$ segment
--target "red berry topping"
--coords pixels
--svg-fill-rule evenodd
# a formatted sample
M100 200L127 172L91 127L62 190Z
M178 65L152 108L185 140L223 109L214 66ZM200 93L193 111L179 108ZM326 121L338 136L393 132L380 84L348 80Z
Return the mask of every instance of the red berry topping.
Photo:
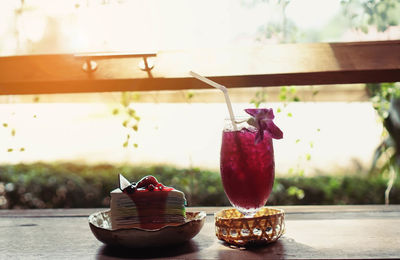
M147 188L149 191L153 191L155 188L156 187L152 184L149 184L147 187Z
M126 187L123 191L129 194L131 194L135 192L136 190L136 184L134 183L133 182L130 186Z
M159 184L158 182L157 187L161 192L164 188L164 185L160 183Z
M151 184L155 186L157 186L158 182L156 178L153 176L149 175L144 177L138 182L136 187L139 188L145 187L145 188L149 186Z

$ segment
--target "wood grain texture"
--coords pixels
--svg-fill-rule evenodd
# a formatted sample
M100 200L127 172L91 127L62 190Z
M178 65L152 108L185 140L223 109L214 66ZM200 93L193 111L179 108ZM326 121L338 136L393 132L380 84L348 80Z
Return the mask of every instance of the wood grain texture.
M41 55L0 57L0 94L26 94L134 91L198 89L210 88L208 86L189 76L188 72L192 70L230 88L268 86L334 84L380 82L389 82L400 81L400 41L383 41L375 42L327 43L270 45L251 48L235 48L213 49L170 51L159 51L156 57L151 57L155 65L151 73L153 77L149 78L148 73L139 68L141 57L95 58L98 65L96 71L88 73L82 70L83 60L73 55Z
M101 259L142 258L179 259L247 259L333 259L400 258L399 240L400 234L400 213L399 206L328 206L294 207L288 206L284 209L289 212L286 221L286 234L276 242L267 246L243 249L232 247L217 239L215 235L213 214L208 215L205 225L199 234L187 243L174 247L139 250L116 248L105 246L94 237L89 228L87 217L79 216L73 216L77 210L50 210L46 210L36 216L26 216L17 217L0 213L0 259ZM83 209L87 213L94 212L98 209ZM212 212L222 208L207 208Z
M352 214L363 213L359 216L371 214L387 214L400 212L400 205L326 205L321 206L319 205L295 206L281 206L279 205L271 207L277 207L283 209L287 215L294 214L300 215L315 214ZM59 209L16 209L8 210L6 209L0 210L0 217L66 217L87 217L94 212L103 211L107 208L79 208L65 209L61 208ZM218 211L229 208L230 207L187 207L187 211L204 211L208 215L212 215Z

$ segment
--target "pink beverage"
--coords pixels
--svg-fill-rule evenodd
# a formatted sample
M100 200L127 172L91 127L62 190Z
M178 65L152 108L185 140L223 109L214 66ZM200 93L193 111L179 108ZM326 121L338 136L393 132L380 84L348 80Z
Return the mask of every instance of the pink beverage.
M251 128L243 128L238 131L229 130L225 129L223 133L222 139L220 168L223 186L226 194L233 206L246 215L247 214L253 214L260 208L264 206L272 190L274 179L274 156L272 139L266 134L261 142L255 145L255 137L258 129Z

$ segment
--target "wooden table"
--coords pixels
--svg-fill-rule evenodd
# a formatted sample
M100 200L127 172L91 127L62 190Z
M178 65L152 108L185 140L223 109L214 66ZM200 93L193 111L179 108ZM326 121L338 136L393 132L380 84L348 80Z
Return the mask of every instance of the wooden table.
M222 208L189 208L188 211L204 210L208 213L205 225L199 234L189 242L172 248L156 249L116 249L104 245L93 236L88 225L87 216L103 209L71 209L37 210L0 210L0 259L96 259L143 258L202 259L261 259L322 258L326 259L335 258L400 258L400 205L385 206L381 205L369 206L282 206L286 213L286 234L275 243L263 247L243 249L231 247L215 237L213 213Z

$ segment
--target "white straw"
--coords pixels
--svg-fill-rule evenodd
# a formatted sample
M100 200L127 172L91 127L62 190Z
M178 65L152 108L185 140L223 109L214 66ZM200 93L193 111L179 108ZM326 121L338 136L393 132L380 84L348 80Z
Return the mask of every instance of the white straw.
M233 128L236 132L237 131L237 127L236 125L232 107L228 93L227 88L224 86L215 82L196 73L192 71L189 71L190 75L210 85L215 88L219 89L220 90L224 93L225 100L227 105L231 121L232 121Z

